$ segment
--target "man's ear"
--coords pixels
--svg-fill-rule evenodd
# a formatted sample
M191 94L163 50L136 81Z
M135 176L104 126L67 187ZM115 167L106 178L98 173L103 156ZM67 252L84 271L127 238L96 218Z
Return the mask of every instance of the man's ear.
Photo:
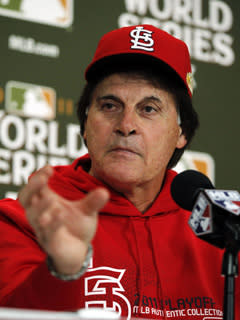
M83 140L87 148L87 138L86 129L84 129L84 132L82 138L83 136Z
M179 135L177 143L176 148L180 149L184 147L187 143L187 140L185 135L182 131L182 129L180 125L179 127Z
M85 141L86 139L86 128L88 116L88 109L86 109L86 113L84 121L84 130L83 137Z

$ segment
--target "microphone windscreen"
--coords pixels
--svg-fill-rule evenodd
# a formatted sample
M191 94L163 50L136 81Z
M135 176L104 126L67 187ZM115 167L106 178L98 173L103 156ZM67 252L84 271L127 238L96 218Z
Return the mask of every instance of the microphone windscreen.
M171 187L171 193L172 197L177 204L184 209L192 211L196 198L198 194L201 189L214 189L213 185L207 176L195 170L187 170L178 174L173 180Z

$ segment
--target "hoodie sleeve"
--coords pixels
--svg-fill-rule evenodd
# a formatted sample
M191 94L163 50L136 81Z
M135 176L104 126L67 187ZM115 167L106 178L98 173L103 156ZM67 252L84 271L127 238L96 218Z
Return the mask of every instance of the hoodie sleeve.
M63 281L52 276L49 272L46 265L46 255L37 242L33 231L27 221L25 217L24 211L17 201L8 199L0 201L0 232L1 236L0 249L0 306L4 307L25 308L52 310L75 310L81 307L79 298L82 285L82 279L74 281L68 282Z

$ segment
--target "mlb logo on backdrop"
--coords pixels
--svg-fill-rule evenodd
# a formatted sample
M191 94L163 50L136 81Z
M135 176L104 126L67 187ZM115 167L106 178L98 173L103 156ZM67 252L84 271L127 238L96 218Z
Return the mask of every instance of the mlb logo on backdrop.
M34 84L22 83L23 82L9 81L6 86L6 103L5 107L7 112L27 117L34 117L41 118L47 120L51 120L55 118L56 114L56 95L55 90L49 87L45 87Z
M191 169L199 171L209 177L213 184L215 183L215 162L213 158L210 154L204 152L200 152L187 150L188 151L185 151L182 157L174 169L175 170L179 173L185 170L187 170Z
M0 15L2 15L14 18L19 19L35 22L43 24L53 25L59 27L65 28L70 26L73 21L73 0L0 0Z

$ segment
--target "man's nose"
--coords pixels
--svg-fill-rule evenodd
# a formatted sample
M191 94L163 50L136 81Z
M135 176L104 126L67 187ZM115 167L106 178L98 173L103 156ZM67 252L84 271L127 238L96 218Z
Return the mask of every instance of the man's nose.
M120 135L125 137L131 135L136 134L137 132L137 116L134 111L130 111L125 109L119 116L119 117L117 121L115 132Z

